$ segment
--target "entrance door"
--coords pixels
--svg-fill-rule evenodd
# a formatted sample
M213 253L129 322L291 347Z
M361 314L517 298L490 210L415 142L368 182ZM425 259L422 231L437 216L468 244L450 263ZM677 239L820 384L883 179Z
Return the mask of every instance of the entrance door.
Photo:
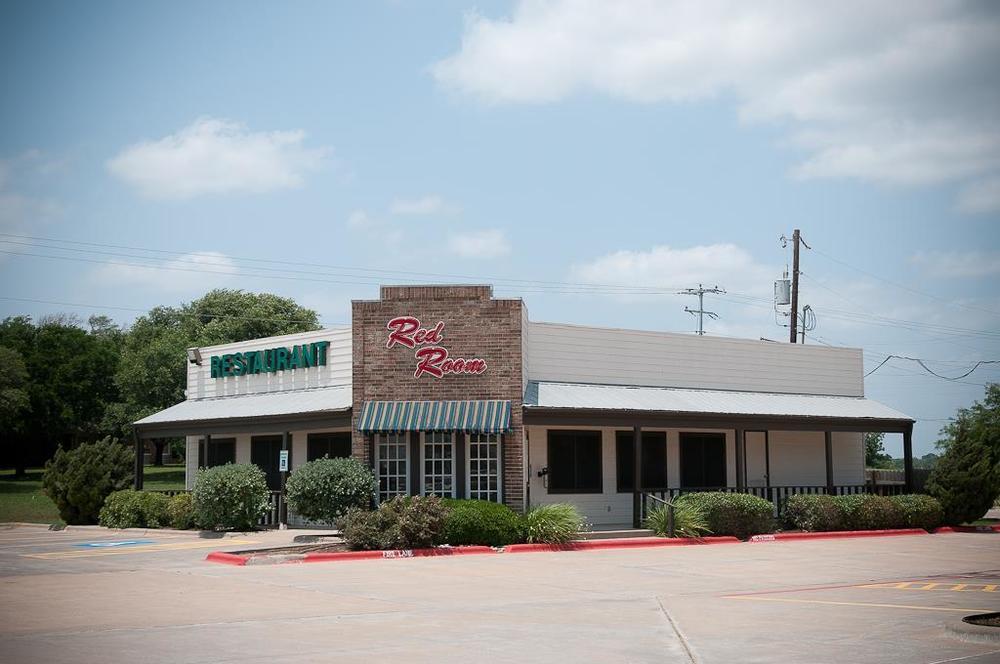
M272 436L255 436L251 438L251 462L263 470L267 478L268 487L273 491L279 491L281 487L281 474L279 470L279 458L282 446L282 435Z
M726 487L726 474L725 433L706 433L682 432L679 435L680 451L681 488Z

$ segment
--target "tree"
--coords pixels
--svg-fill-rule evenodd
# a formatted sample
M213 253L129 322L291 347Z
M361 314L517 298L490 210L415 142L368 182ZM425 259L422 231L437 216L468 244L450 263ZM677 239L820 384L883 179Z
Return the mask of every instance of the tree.
M889 454L885 453L884 446L884 438L885 434L883 432L865 433L865 463L867 468L891 468L893 459Z
M956 524L978 519L991 507L1000 491L1000 384L987 384L985 399L968 408L960 409L955 419L942 430L946 441L945 452L939 459L927 482L926 491L942 503L947 524Z
M28 373L21 355L14 349L0 346L0 435L3 435L5 444L17 444L17 440L10 440L24 429L24 417L30 406L30 400L26 387L28 380ZM23 475L24 469L18 468L17 476Z
M179 307L157 307L135 321L124 340L120 365L116 378L122 399L107 410L106 426L122 437L130 436L132 422L182 401L185 397L187 364L186 351L191 347L237 342L263 337L315 330L319 328L317 312L300 306L291 299L265 293L252 293L239 290L217 289L194 301ZM162 454L167 441L159 439L156 443L155 463L162 466Z

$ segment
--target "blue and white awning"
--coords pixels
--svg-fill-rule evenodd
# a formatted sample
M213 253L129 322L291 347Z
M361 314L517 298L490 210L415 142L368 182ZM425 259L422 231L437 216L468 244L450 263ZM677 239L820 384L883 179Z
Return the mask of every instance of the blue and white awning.
M476 400L472 401L369 401L364 403L357 421L357 431L365 433L415 431L460 431L472 433L504 433L510 430L511 414L511 402L507 400Z

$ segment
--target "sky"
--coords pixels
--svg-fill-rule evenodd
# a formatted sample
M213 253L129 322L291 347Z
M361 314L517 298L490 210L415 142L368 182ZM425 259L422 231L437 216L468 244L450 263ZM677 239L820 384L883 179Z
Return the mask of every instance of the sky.
M0 315L107 314L123 325L153 306L182 304L217 286L279 293L317 310L326 326L348 322L351 298L377 298L379 283L485 282L503 297L523 297L533 320L693 333L697 300L677 292L703 284L727 291L706 297L708 335L788 340L787 318L773 310L773 281L790 267L791 253L780 239L802 229L801 296L817 319L805 342L864 348L866 372L893 355L921 359L929 370L954 379L981 361L1000 360L1000 52L1000 7L990 2L825 3L651 2L396 2L2 2L0 8ZM981 396L986 383L1000 379L1000 364L985 364L959 380L936 378L915 361L892 357L865 380L866 395L915 417L914 453L930 452L946 419ZM899 436L887 437L887 450L901 456Z

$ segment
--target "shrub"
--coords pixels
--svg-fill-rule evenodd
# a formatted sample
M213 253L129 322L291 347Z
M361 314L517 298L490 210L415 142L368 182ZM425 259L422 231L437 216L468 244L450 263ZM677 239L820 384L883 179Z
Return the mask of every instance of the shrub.
M823 494L796 494L788 497L785 502L783 516L787 526L805 531L834 531L843 529L843 513L837 499L832 496Z
M263 471L254 464L227 464L206 469L199 470L193 494L195 520L200 526L210 529L252 530L269 507L269 491Z
M170 497L167 506L167 515L171 527L177 529L189 529L194 527L195 523L195 514L192 495L189 493L182 493Z
M672 506L674 511L673 517L674 537L697 538L710 533L704 513L701 507L691 502L674 502L667 505L660 505L649 512L644 526L660 536L670 536L670 530L669 526L670 518L669 511Z
M576 539L578 534L584 528L584 520L574 505L562 503L538 506L528 511L524 517L524 535L527 542L532 543L546 543L557 544L566 543Z
M349 548L356 550L400 549L427 548L443 542L448 509L439 497L404 497L400 496L386 502L373 511L349 509L339 524L342 537Z
M503 546L521 541L523 537L522 532L522 518L515 512L503 504L478 500L444 500L445 504L449 509L445 525L444 541L452 545L476 545Z
M901 522L901 514L897 505L885 497L871 494L859 494L855 495L837 496L835 500L840 508L843 522L843 528L847 530L870 530L894 528Z
M919 494L909 494L890 497L890 501L895 504L900 516L899 527L920 528L930 531L942 525L944 518L944 511L940 502L936 499L930 496Z
M131 490L123 490L114 492L108 496L99 514L99 524L109 528L158 528L168 523L167 508L169 500L165 495L157 493Z
M58 449L54 457L46 464L42 482L45 492L55 503L61 518L68 524L92 524L98 522L100 512L107 498L111 493L129 488L134 480L134 450L120 444L108 437L98 442L83 444L72 450Z
M773 504L762 498L748 494L721 492L696 492L683 495L676 500L676 504L693 504L703 511L709 530L716 535L733 535L744 540L754 534L774 532Z
M958 421L945 429L950 439L945 452L938 460L925 485L925 491L940 502L944 512L944 523L951 525L958 525L980 519L992 505L1000 492L1000 427L997 414L1000 387L990 386L986 405L976 403L973 408L959 410Z
M286 484L286 496L290 508L303 517L317 521L330 523L341 517L351 508L365 508L369 506L377 486L373 472L359 460L352 458L321 458L302 465L290 474Z

